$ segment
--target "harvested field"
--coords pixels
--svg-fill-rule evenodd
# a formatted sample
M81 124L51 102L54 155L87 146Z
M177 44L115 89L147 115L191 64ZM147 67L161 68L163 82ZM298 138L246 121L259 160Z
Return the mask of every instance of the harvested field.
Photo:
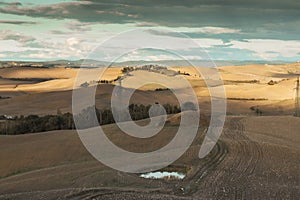
M222 199L270 199L274 198L287 199L296 199L299 195L299 161L298 156L300 152L299 143L300 138L298 133L300 118L284 117L268 116L270 117L228 117L221 140L209 156L201 160L196 159L201 139L196 140L188 152L175 163L183 165L192 164L190 171L185 179L181 181L152 180L140 178L134 174L126 174L114 171L93 160L84 150L76 137L76 133L61 131L56 134L51 132L35 135L19 136L2 136L0 140L5 144L10 140L9 145L0 145L2 153L4 149L11 154L14 159L21 160L35 155L34 151L24 151L29 147L22 146L35 137L40 138L39 144L46 140L51 141L47 147L48 151L40 151L39 155L45 158L45 165L39 169L34 170L9 176L0 180L2 198L9 198L20 199L27 196L37 200L45 195L54 199L60 197L64 199L113 199L118 198L137 199L141 198L148 199L207 199L211 198ZM58 144L59 148L54 145L55 141L69 141L69 144L64 147ZM110 130L114 129L114 125L108 125L105 129ZM25 162L19 162L19 170ZM118 138L111 137L118 144ZM23 151L28 156L21 156ZM16 147L20 150L10 151ZM71 159L64 163L66 157ZM2 170L2 174L9 173ZM131 150L137 150L138 146ZM275 127L270 130L270 126ZM50 135L53 139L49 140Z
M179 69L191 75L179 75L188 79L197 95L201 112L201 122L198 134L190 148L174 163L165 169L165 171L186 169L187 176L183 180L163 179L156 180L140 178L138 174L131 174L115 171L95 160L86 150L74 130L67 131L63 130L32 134L10 136L0 135L0 199L41 199L45 197L49 199L209 199L298 199L300 190L299 185L300 119L291 116L294 108L294 86L296 78L293 74L299 74L299 63L294 64L268 66L259 65L219 67L220 72L225 84L227 99L227 118L220 140L207 157L199 160L198 155L209 120L211 102L204 80L197 76L196 70L186 66ZM72 88L78 69L5 68L0 70L2 78L0 84L0 96L11 98L0 100L0 114L13 116L34 114L43 115L72 111ZM139 153L153 151L166 145L175 136L180 120L181 114L170 116L162 132L148 139L137 139L123 134L115 124L106 125L102 127L111 141L125 150ZM135 91L130 103L145 104L162 103L177 104L178 102L170 90L165 89L160 85L152 83ZM95 99L98 108L106 108L110 106L111 93L116 83L98 85ZM108 71L104 79L111 80L122 74L119 68L113 68ZM127 80L134 80L138 77L152 79L141 71L133 72ZM176 83L176 89L184 95L187 89ZM153 73L153 80L159 80L164 75ZM148 124L147 119L136 122L142 125ZM85 69L90 73L95 73L94 69ZM126 90L131 90L132 85L128 84ZM31 80L45 80L39 83ZM118 162L118 155L113 158ZM272 80L274 85L267 84ZM173 70L180 70L174 66Z

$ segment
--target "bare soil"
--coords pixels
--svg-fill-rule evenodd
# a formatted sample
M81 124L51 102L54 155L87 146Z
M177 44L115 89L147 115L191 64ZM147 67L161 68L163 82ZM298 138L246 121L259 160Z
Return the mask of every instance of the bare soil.
M180 166L190 166L190 170L186 178L182 180L152 180L140 178L137 174L128 174L115 171L94 160L84 149L75 132L62 131L20 136L4 136L0 137L1 158L5 158L6 161L0 171L4 177L0 180L0 199L41 199L45 197L49 199L177 199L297 199L299 195L299 161L298 157L300 152L299 143L300 138L299 134L300 118L282 116L254 117L230 116L227 120L221 139L210 155L200 161L197 156L203 137L203 128L199 133L192 146L174 165ZM131 139L120 142L119 137L112 133L111 138L114 142L125 145L133 143ZM156 147L163 145L163 141L171 138L166 134L162 134L157 139ZM108 134L117 130L115 125L108 125L104 127ZM141 150L146 143L136 144L131 150ZM171 132L174 125L166 128L165 133ZM30 165L40 168L39 169L29 168ZM21 169L30 169L25 172Z

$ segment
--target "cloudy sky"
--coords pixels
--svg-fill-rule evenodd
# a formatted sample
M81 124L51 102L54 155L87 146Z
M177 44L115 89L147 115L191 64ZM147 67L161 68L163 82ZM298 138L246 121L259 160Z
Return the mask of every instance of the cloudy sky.
M92 50L103 42L125 31L140 28L150 29L149 33L160 37L181 39L174 32L182 33L191 38L209 54L212 59L219 60L275 60L296 61L300 60L300 1L296 0L225 0L107 0L86 0L82 1L56 0L43 1L33 0L23 0L19 2L15 0L0 0L0 60L47 60L68 59L73 60L86 58ZM197 52L192 49L183 48L182 53L187 54L192 58L198 58ZM130 59L146 59L148 53L135 54ZM151 55L153 59L169 59L169 56L163 56L157 53ZM157 31L157 29L164 29L167 31Z

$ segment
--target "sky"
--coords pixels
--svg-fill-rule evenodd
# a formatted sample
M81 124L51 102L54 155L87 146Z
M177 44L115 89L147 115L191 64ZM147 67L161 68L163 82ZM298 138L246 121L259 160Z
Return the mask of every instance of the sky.
M59 60L75 60L87 58L93 50L104 42L113 38L124 32L140 28L147 30L148 35L163 37L167 40L181 42L182 45L178 46L177 52L195 59L201 59L199 52L195 47L184 46L186 37L192 40L214 60L279 60L291 62L300 61L300 1L296 0L246 0L157 0L79 0L75 1L63 0L42 1L32 0L23 0L18 2L14 0L0 0L0 60L29 60L36 61ZM175 59L171 55L141 50L138 54L135 50L128 56L123 56L121 60L164 60ZM110 56L97 58L101 60L109 60Z

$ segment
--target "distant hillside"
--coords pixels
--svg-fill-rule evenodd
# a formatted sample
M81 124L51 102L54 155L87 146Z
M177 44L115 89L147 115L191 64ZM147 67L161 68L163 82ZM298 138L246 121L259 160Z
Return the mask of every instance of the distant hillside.
M273 65L282 64L286 64L291 63L286 61L270 61L260 60L252 61L254 60L244 61L232 61L218 60L214 61L206 60L188 60L190 61L182 60L170 60L150 61L146 61L142 60L134 61L118 62L112 63L108 62L89 59L84 60L84 59L74 61L64 60L46 61L42 62L38 61L39 62L29 61L0 61L0 68L7 67L31 67L40 68L38 67L47 68L59 67L78 68L82 66L87 68L89 67L94 68L92 67L110 66L108 65L117 66L133 66L151 64L155 64L169 66L193 66L191 65L198 66L206 67L225 66L236 66L254 64L268 64Z

